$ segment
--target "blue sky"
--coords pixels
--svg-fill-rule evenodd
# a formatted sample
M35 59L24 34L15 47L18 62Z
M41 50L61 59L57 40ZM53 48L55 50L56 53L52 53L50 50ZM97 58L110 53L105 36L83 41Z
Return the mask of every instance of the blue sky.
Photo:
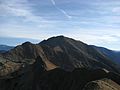
M34 43L37 43L44 39L46 39L50 37L60 35L64 35L73 38L77 40L80 40L88 44L92 44L109 48L110 49L116 50L120 50L120 0L0 0L0 44L15 45L21 44L21 43L26 41L30 41Z

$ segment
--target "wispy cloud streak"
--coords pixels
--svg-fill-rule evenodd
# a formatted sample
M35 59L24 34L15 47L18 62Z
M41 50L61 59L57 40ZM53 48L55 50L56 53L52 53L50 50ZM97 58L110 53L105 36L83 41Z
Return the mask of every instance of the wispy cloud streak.
M55 8L65 15L68 19L71 19L73 17L71 16L64 10L58 7L57 6L55 1L53 0L51 0L51 1L53 5L54 7L55 5Z
M0 16L12 16L23 17L24 19L24 21L29 21L36 22L45 21L41 16L37 16L32 13L31 8L29 5L29 4L28 0L21 0L23 1L17 0L8 0L10 1L6 0L2 0L4 1L1 1L0 6L0 10L2 10L2 12L0 12L1 15Z
M55 1L53 0L51 0L52 4L55 5L56 5Z

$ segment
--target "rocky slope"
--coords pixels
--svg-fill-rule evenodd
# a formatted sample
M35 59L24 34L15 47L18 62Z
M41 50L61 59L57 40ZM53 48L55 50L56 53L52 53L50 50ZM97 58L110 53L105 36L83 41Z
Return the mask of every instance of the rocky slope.
M114 78L110 76L109 72L102 69L96 69L94 70L87 68L76 69L71 72L66 71L62 69L58 68L48 71L45 69L46 65L45 64L42 60L41 57L37 57L34 63L30 65L25 65L27 66L23 67L17 71L16 71L13 73L8 74L6 77L2 77L0 80L0 90L104 90L106 89L111 90L118 90L120 89L119 85L120 84L116 82L118 81L111 79ZM103 79L108 79L105 81L103 81ZM117 80L120 80L120 78L118 74L119 79ZM107 81L111 81L110 83ZM100 89L103 88L105 88L104 89ZM98 87L100 88L97 88Z
M99 80L98 80L90 82L86 84L83 90L119 90L120 88L120 86L113 81L109 79L105 79L107 78Z

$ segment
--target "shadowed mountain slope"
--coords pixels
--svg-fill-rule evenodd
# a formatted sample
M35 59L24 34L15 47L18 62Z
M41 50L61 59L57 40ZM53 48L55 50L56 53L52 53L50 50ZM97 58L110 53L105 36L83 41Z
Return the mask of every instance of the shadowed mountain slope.
M92 48L93 46L96 50L97 49L106 56L108 57L115 62L120 65L120 51L116 51L110 50L106 48L102 47L98 47L93 45Z
M120 72L114 68L116 67L117 68L115 63L113 62L107 57L96 49L82 42L74 40L75 39L68 38L63 36L59 36L57 37L53 37L38 44L42 47L42 48L45 54L49 59L50 60L55 63L59 66L61 66L64 70L64 68L69 70L69 69L71 70L73 68L90 67L88 68L98 68L100 67L105 68L110 70L115 69L112 71L116 71Z
M62 69L58 68L48 71L47 72L45 68L46 66L45 64L40 57L37 57L36 61L31 65L28 65L15 72L10 74L6 77L0 79L0 90L35 90L94 90L93 88L95 88L95 90L102 90L104 89L96 89L96 87L101 87L105 88L104 90L107 89L108 84L109 86L109 90L118 90L120 89L119 85L120 84L113 80L113 81L111 79L113 77L110 77L109 73L101 69L98 69L94 70L86 68L76 69L74 71L70 72L66 71ZM107 79L108 80L103 82L102 78L103 79ZM112 83L106 82L110 80L112 82L110 82ZM95 84L97 85L93 85L93 82L97 83Z

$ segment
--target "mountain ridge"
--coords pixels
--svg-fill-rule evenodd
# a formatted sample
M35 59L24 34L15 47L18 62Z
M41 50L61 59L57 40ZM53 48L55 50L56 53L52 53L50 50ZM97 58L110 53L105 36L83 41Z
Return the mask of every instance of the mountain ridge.
M94 67L99 68L98 66L103 67L107 67L105 68L110 69L112 70L116 65L115 63L111 61L103 54L97 50L90 46L80 41L77 41L73 39L62 36L57 36L59 37L54 37L50 38L47 40L43 41L38 44L33 44L29 42L26 42L21 45L17 46L13 49L12 50L7 52L2 55L5 57L6 57L11 60L16 60L20 61L26 59L34 59L38 57L36 56L41 56L44 61L47 60L53 63L62 68L69 69L74 68L78 68L86 66L90 68ZM96 67L95 63L99 63L98 64ZM111 66L107 66L108 63Z

